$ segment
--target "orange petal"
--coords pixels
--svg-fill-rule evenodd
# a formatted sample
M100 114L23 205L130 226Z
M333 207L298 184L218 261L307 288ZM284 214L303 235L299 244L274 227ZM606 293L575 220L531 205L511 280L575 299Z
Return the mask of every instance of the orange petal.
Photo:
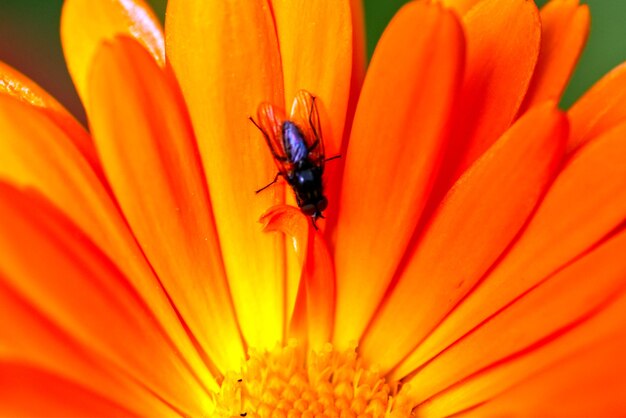
M115 203L83 157L63 131L43 113L38 111L32 106L5 95L0 95L0 130L3 138L0 142L0 178L20 187L35 189L62 211L110 258L115 261L120 269L130 280L185 354L199 371L203 366L178 317L131 234ZM206 370L202 375L211 380Z
M490 315L587 250L623 222L626 212L626 169L624 158L626 154L626 124L622 124L586 146L570 160L551 186L536 212L517 242L512 247L506 256L489 274L484 280L437 328L406 361L397 373L402 373L416 368L428 361Z
M436 5L425 2L412 2L402 8L382 36L368 72L360 99L346 156L346 164L341 195L335 257L338 283L337 294L338 298L335 341L341 345L346 345L358 338L387 286L411 236L427 197L440 156L445 146L445 134L453 100L460 84L463 60L463 39L460 26L453 14Z
M626 121L626 64L622 64L611 71L599 81L581 98L571 107L568 113L571 123L571 131L568 149L573 150L581 146L588 141L614 127L620 123Z
M367 65L366 48L365 21L364 9L362 0L351 0L352 31L352 70L349 105L348 110L348 120L352 119L354 108L350 104L356 105L366 70Z
M317 104L328 123L322 127L327 152L330 156L339 153L342 138L349 92L352 67L352 18L349 0L318 0L314 2L306 0L271 0L283 71L285 102L290 104L299 90L303 89L308 91L318 98ZM332 62L332 71L328 71L328 64Z
M95 393L81 385L51 373L26 365L4 361L0 361L0 415L8 417L55 417L88 416L95 417L118 416L140 416L136 413L124 408L99 394ZM156 410L151 414L158 414Z
M484 0L479 3L466 14L463 19L467 40L468 53L464 84L459 101L448 155L444 164L443 183L440 193L445 193L447 187L509 127L517 113L525 95L533 73L539 52L541 28L539 14L534 2L525 0L512 0L504 2L500 0Z
M312 229L311 221L294 207L282 205L271 209L260 219L265 225L266 231L280 231L284 233L291 239L295 252L299 255L301 270L297 296L291 313L290 336L305 342L312 348L318 348L329 341L332 331L334 315L335 287L334 272L329 252L320 232Z
M89 390L99 394L114 402L123 405L135 414L146 416L160 416L173 413L171 408L158 399L137 382L130 379L128 374L116 368L100 354L88 349L68 333L30 302L19 295L7 285L3 276L0 280L0 313L3 318L11 318L0 327L0 351L4 359L31 365L43 371L56 375L60 379L67 379L83 386L84 390ZM24 413L35 404L43 403L45 398L43 394L36 398L37 402L24 403L24 398L10 398L16 403L12 404L2 397L11 393L6 391L5 384L11 384L17 389L16 379L20 376L18 371L12 371L11 374L0 374L0 416L13 416L20 411ZM71 402L70 397L63 397L60 401ZM13 411L10 415L7 409L10 405Z
M225 267L229 280L238 317L247 342L259 349L270 348L283 339L285 327L285 238L277 234L264 234L257 220L267 209L283 201L283 186L275 186L258 194L253 192L274 178L276 170L261 134L248 119L263 101L285 108L279 49L271 11L267 2L245 2L186 0L170 0L167 12L167 53L188 105L210 191L211 202L219 236Z
M129 378L129 374L115 368L111 363L96 352L89 350L31 303L6 285L3 275L0 279L0 312L3 318L11 318L0 327L2 359L31 365L82 385L85 390L90 390L126 407L135 414L146 416L171 414L172 410L135 381ZM20 375L0 375L0 387L6 384L15 386L15 381ZM14 416L5 409L9 404L1 397L8 393L4 390L0 390L0 415ZM28 411L28 405L15 405L15 413ZM58 399L68 403L72 400L67 397Z
M626 363L623 359L623 355L626 350L626 336L622 333L598 342L592 347L582 349L534 376L525 380L518 385L469 411L474 416L551 416L555 417L592 416L618 417L626 415L626 402L624 396L626 392ZM617 322L626 316L626 310L621 309L620 316L613 315L612 319Z
M93 144L89 135L81 125L52 97L39 86L16 70L0 61L0 93L6 94L31 105L40 110L49 117L62 129L66 132L68 137L100 177L103 178L99 164Z
M173 407L190 415L199 415L208 401L208 393L165 333L153 314L116 266L74 225L42 197L29 196L3 184L0 188L0 249L3 256L1 282L3 287L7 288L39 311L41 315L70 338L74 344L102 359L99 363L114 370L122 370L130 379L140 382L152 394ZM41 360L49 354L38 345L26 350ZM11 350L18 358L26 353L15 353L17 347L6 346L3 350ZM24 325L4 321L4 328ZM32 335L32 343L41 337ZM23 339L24 335L17 332L18 339ZM82 380L88 380L90 376L82 376ZM40 351L39 357L32 352Z
M408 256L406 268L400 273L397 285L383 303L361 343L360 350L365 359L374 359L385 370L392 368L423 339L476 283L502 252L519 231L541 197L560 165L567 137L567 123L564 115L557 111L553 103L548 103L531 111L517 123L465 173L451 190L427 227L421 240ZM394 344L389 346L390 335L394 337Z
M160 22L151 9L143 0L65 0L63 5L61 25L61 37L64 53L70 74L83 103L87 104L87 85L92 60L101 43L118 35L127 35L135 38L147 49L161 66L165 65L164 39Z
M519 383L524 384L526 380L547 367L557 364L572 354L600 342L611 344L616 334L624 338L626 326L626 259L623 255L626 244L626 232L623 231L572 264L528 290L483 322L432 361L415 372L407 382L410 386L410 391L423 404L420 413L429 416L447 416L478 406ZM586 372L567 376L564 382L584 387L587 376L593 373L592 364L603 366L613 364L623 369L626 365L622 355L614 358L597 357L587 361ZM626 380L622 374L619 384L624 387ZM524 276L524 271L520 270L514 280Z
M127 247L131 239L110 196L66 134L44 114L31 106L4 95L0 95L0 131L4 132L0 145L0 177L18 186L37 189L72 219L102 248L120 257L121 266L126 263L120 252L113 251L116 246ZM126 239L127 245L122 244Z
M447 7L451 8L461 15L465 14L477 4L484 0L438 0Z
M536 104L549 100L559 101L560 97L568 82L582 51L588 35L590 18L588 5L579 5L579 0L552 0L542 8L540 14L542 26L541 47L535 71L520 113L522 113Z
M223 373L238 367L244 355L243 347L226 279L208 195L195 141L184 103L176 85L134 39L118 38L113 42L104 44L93 60L93 70L88 86L91 98L86 107L97 148L105 171L124 214L147 257L182 316L211 359Z
M362 0L351 0L352 30L352 71L350 81L350 89L345 116L345 121L340 150L334 153L327 152L328 158L337 155L345 155L351 130L355 112L365 75L367 63L364 13ZM344 166L342 159L338 159L325 166L324 182L325 194L329 202L329 207L325 215L326 219L321 228L329 241L334 241L335 235L335 229L337 225L338 205Z

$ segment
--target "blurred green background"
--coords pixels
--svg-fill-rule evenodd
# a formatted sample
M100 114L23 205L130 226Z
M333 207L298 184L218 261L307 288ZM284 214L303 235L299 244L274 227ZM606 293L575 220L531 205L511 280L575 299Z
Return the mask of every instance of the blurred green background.
M64 64L59 37L60 12L63 0L0 0L0 60L12 65L40 84L63 103L75 114L83 118L82 110L72 86ZM619 63L626 60L626 0L582 0L590 6L592 17L592 27L589 41L563 100L562 106L567 107L585 90L610 69ZM369 53L370 55L381 32L393 15L407 0L364 0ZM152 5L159 16L164 17L166 0L148 0ZM536 0L541 7L547 0Z

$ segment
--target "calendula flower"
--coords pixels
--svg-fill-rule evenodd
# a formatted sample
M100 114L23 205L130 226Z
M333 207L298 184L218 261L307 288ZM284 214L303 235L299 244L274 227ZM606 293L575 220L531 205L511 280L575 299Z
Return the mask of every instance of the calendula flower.
M626 415L626 257L626 66L617 67L565 113L556 105L582 49L589 25L588 9L576 0L553 0L540 11L529 0L451 0L410 2L398 12L381 38L364 79L361 9L357 1L292 1L170 0L164 32L142 0L65 0L61 33L68 65L89 119L89 134L63 108L36 85L4 64L0 68L0 378L0 416L105 416L390 417L468 415ZM285 110L302 89L316 96L327 158L342 155L324 167L325 194L330 202L317 231L295 205L293 193L282 181L255 195L277 172L261 133L249 120L262 102Z

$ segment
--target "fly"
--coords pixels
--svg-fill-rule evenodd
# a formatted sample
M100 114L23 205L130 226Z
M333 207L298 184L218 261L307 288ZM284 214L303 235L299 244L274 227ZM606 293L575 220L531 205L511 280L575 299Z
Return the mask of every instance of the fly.
M300 90L295 97L289 118L285 117L282 110L268 103L263 103L259 106L257 114L258 122L251 117L249 118L252 122L262 133L279 171L271 182L255 192L258 193L277 182L279 177L283 177L291 187L294 192L298 206L304 214L311 217L313 225L317 230L316 219L324 218L323 211L327 208L328 202L324 195L322 178L325 162L340 157L339 154L326 160L320 122L315 96L304 90Z

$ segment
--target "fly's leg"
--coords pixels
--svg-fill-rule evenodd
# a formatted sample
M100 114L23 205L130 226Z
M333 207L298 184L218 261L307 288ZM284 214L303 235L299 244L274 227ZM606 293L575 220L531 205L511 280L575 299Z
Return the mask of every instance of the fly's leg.
M316 223L316 217L314 216L311 217L312 224L314 228L316 231L320 229L319 228Z
M280 172L278 172L272 182L271 182L265 186L257 190L256 191L257 194L262 191L266 189L277 182L279 177L284 175Z

